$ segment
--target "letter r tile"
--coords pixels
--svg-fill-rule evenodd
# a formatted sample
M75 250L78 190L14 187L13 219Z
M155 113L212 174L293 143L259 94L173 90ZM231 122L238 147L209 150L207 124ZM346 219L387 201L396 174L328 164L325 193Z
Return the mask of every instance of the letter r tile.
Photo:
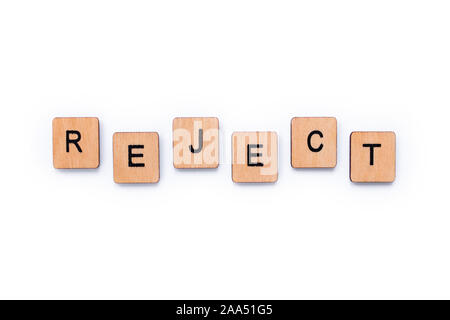
M235 132L232 136L232 178L235 183L249 183L276 182L278 178L278 138L276 132Z
M61 169L96 168L99 166L99 122L98 118L92 117L68 117L64 118L58 117L53 119L52 125L53 135L53 162L54 168Z
M396 173L396 136L394 132L353 132L350 136L350 180L353 182L394 182Z
M159 137L157 132L116 132L113 136L113 159L114 181L117 183L157 183L160 177L159 160Z
M219 122L217 118L213 117L178 117L173 120L173 164L175 168L185 169L188 168L217 168L219 164L219 133Z

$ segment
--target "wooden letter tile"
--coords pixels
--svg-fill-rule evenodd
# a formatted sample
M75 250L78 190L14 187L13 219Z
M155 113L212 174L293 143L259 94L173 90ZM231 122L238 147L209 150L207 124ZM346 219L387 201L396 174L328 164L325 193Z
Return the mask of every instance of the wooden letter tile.
M157 132L118 132L113 135L113 153L114 181L117 183L155 183L159 181L160 172L159 171L159 137Z
M89 168L97 168L99 165L99 122L98 118L92 117L80 117L58 118L53 119L52 125L53 129L53 162L54 168L60 169Z
M173 121L173 164L175 168L217 168L219 164L219 146L218 139L219 123L217 118L213 117L202 117L192 118L187 117L183 118L175 118Z
M332 168L336 166L337 150L337 122L335 117L294 117L291 122L291 164L293 168Z
M278 178L278 138L276 132L235 132L232 136L232 180L237 183L262 182L276 182Z
M353 132L350 137L350 178L352 182L392 182L395 180L396 154L396 136L394 132Z

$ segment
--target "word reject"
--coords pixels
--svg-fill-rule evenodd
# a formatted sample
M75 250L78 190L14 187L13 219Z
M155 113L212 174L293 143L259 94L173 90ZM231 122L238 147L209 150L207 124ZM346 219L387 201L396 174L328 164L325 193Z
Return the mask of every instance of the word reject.
M178 169L210 169L219 167L219 120L214 117L186 117L173 119L173 166ZM160 180L159 147L159 135L155 132L116 132L113 136L113 175L115 183L156 183ZM232 180L237 183L259 183L276 182L278 178L278 136L276 132L268 131L234 132L232 136ZM53 118L53 164L56 169L97 168L100 162L99 149L99 119L91 117L78 118ZM337 161L337 119L332 117L294 117L291 122L291 167L296 168L335 168ZM350 181L355 182L391 182L395 181L396 161L396 136L394 132L352 132L350 136Z

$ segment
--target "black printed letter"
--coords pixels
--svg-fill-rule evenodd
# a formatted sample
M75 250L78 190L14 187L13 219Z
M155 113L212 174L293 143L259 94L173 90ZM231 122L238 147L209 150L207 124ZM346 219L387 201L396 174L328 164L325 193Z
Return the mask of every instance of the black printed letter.
M363 144L363 147L369 147L370 149L370 165L373 166L374 164L374 148L378 148L381 147L381 144Z
M199 139L198 148L194 149L193 145L190 145L189 147L191 152L194 153L198 153L202 150L203 144L203 129L199 129Z
M247 147L247 166L251 167L253 166L257 167L261 167L264 166L263 163L257 162L255 163L251 162L251 157L260 157L263 155L260 153L251 153L251 148L261 148L264 146L261 144L248 144Z
M69 144L72 143L74 144L79 152L82 153L82 150L78 143L81 139L81 135L79 131L73 130L67 130L66 133L66 152L69 152ZM70 139L70 134L77 135L77 138L75 139Z
M141 158L143 157L143 153L135 154L132 153L133 149L144 149L144 145L128 145L128 166L131 167L145 167L145 164L143 163L134 163L132 162L132 158Z
M318 148L314 148L311 144L311 140L312 136L316 134L320 136L320 138L323 138L323 135L321 131L315 130L316 131L312 131L308 136L307 143L310 150L310 151L315 152L320 152L322 150L323 146L323 144L321 143Z

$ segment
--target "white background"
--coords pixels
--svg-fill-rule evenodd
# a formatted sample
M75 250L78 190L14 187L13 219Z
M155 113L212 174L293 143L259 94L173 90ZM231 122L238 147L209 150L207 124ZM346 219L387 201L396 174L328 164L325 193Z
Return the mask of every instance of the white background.
M5 1L0 1L0 105L1 111L0 298L450 298L450 217L448 207L450 72L450 5L448 1L101 1ZM98 170L55 170L52 165L51 122L54 116L98 116L101 124L101 164ZM181 171L173 169L171 123L175 116L218 116L220 123L221 166L216 170ZM232 131L273 129L279 133L279 181L272 185L239 185L232 183L230 161ZM112 176L112 134L116 131L157 131L160 135L161 180L157 185L131 186L115 185ZM391 185L356 185L349 182L349 134L356 130L394 130L397 135L397 180ZM294 116L335 116L338 120L338 165L332 170L295 170L290 167L290 119Z

